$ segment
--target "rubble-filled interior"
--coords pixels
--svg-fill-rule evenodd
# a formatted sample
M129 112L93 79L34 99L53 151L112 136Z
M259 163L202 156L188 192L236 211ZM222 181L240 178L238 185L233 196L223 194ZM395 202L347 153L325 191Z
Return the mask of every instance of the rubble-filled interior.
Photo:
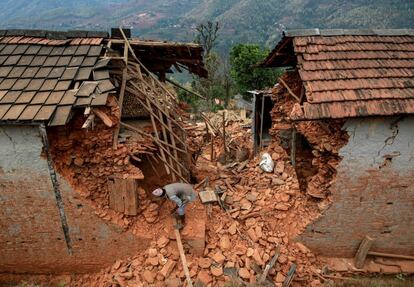
M274 103L272 114L274 124L272 130L275 141L279 142L292 157L292 132L296 133L294 141L295 148L294 155L295 166L299 179L302 191L317 199L324 199L328 197L329 193L328 189L331 185L336 173L336 168L340 160L339 151L347 142L348 135L342 128L345 120L333 120L299 121L293 122L290 117L291 113L295 108L295 100L283 85L277 85L274 89L273 99ZM302 89L302 82L297 72L287 72L281 78L296 95L300 95Z

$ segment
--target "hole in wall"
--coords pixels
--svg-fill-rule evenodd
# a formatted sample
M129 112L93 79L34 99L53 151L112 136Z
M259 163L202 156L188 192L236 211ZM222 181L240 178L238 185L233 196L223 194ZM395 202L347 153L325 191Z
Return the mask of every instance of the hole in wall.
M295 169L298 177L301 192L306 192L309 180L318 173L318 168L312 164L313 160L315 157L313 153L312 154L313 149L311 145L305 137L301 133L297 132L296 137L296 165ZM288 152L290 155L290 147Z

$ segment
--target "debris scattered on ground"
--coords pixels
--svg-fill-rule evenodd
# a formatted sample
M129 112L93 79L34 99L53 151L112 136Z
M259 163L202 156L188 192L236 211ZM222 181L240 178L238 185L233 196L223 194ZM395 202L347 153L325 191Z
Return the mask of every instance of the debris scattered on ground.
M278 166L272 173L266 173L258 166L260 157L247 162L241 162L228 166L223 165L216 161L210 162L210 147L206 145L197 163L197 176L200 181L207 177L210 188L222 192L220 197L223 201L224 205L214 204L206 205L208 217L206 224L206 245L203 256L196 256L187 248L189 270L193 281L199 281L209 286L221 286L232 278L224 271L234 267L239 280L248 283L256 282L260 277L278 249L280 253L275 264L268 272L268 278L278 286L282 285L293 265L298 266L291 286L303 286L302 282L309 282L315 278L315 268L321 264L313 253L301 244L294 242L294 238L304 229L307 224L319 216L319 210L316 202L309 202L307 195L301 192L295 170L290 164L286 151L279 144L273 143L266 149ZM183 286L185 279L174 237L154 238L146 252L132 256L129 260L118 261L114 266L94 275L87 275L77 278L75 286L149 286ZM229 137L250 136L240 125L230 125L228 129ZM223 147L220 139L216 139L216 148ZM197 220L195 217L187 220Z

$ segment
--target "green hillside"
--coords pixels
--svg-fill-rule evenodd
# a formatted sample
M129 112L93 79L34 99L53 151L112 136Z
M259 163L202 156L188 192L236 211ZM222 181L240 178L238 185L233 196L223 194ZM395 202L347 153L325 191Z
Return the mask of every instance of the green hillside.
M66 29L70 28L107 30L112 27L123 25L132 27L135 35L145 38L157 38L187 41L193 39L195 26L200 22L210 20L219 21L222 26L219 49L226 50L231 46L237 43L258 43L270 47L275 44L283 29L295 28L414 28L414 1L400 0L350 0L346 1L338 0L71 0L5 0L0 15L0 25L9 28L33 28Z

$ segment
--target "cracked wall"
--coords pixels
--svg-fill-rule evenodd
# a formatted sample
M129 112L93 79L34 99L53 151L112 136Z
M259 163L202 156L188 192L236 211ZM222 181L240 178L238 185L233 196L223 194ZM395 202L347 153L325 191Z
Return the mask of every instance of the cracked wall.
M0 126L0 133L0 273L26 273L33 274L56 273L79 273L95 271L112 264L119 258L126 258L138 250L145 249L149 243L149 239L143 235L139 237L130 232L126 232L118 226L100 218L84 199L70 187L63 177L59 176L60 185L73 248L73 255L68 254L65 243L55 198L45 158L41 156L42 150L42 143L37 126Z
M332 194L332 204L318 220L307 226L306 231L300 236L300 240L319 254L334 257L353 257L361 241L367 234L376 240L371 250L382 252L414 255L414 215L413 211L414 203L414 168L412 163L414 158L414 116L402 117L351 119L346 122L344 129L349 133L349 142L339 151L339 155L343 158L338 167L336 179L330 190Z

